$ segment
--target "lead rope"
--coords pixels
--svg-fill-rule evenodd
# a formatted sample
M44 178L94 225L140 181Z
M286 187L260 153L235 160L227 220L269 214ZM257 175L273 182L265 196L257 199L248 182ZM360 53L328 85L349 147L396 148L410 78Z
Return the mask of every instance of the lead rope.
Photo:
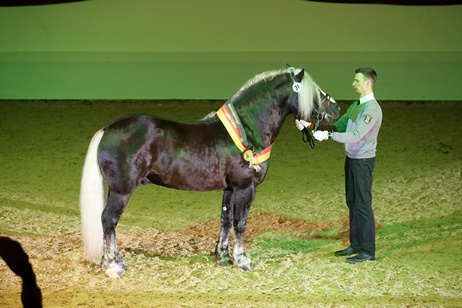
M310 131L306 128L303 128L302 133L302 139L306 144L308 141L310 146L313 150L315 147L315 145L313 136L312 136Z
M313 149L315 148L315 144L314 139L309 129L305 127L301 130L302 134L302 141L305 143L309 143L310 147ZM319 121L318 120L315 124L314 131L316 131L319 125Z

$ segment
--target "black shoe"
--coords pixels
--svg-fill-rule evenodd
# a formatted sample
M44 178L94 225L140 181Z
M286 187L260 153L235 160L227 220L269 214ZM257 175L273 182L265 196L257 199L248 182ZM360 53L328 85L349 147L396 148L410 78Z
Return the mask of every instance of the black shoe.
M339 257L345 256L349 256L355 254L356 254L360 251L357 251L350 247L347 248L343 250L337 251L334 254Z
M360 263L366 261L370 261L375 260L375 257L372 255L362 252L360 252L360 253L353 257L347 258L346 261L348 263Z

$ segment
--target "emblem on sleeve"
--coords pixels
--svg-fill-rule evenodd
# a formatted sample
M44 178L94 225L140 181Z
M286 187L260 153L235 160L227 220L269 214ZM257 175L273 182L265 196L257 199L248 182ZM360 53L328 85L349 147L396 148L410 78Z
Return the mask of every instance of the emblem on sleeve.
M372 118L372 116L368 114L366 114L364 121L366 124L369 124Z

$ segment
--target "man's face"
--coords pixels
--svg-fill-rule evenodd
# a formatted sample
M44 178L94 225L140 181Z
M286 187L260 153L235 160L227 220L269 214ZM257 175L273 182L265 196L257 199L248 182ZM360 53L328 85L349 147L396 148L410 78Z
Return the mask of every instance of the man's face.
M354 87L356 92L362 96L366 95L368 91L369 81L365 79L364 75L361 73L357 73L354 78L352 85Z

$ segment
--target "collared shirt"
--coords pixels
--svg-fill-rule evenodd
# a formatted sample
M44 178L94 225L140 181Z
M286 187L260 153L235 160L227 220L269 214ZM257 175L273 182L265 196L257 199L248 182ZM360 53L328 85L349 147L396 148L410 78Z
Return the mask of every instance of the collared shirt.
M371 100L375 100L374 93L371 93L367 95L360 98L360 101L359 99L360 104L362 104Z
M382 121L382 111L380 106L376 100L373 93L360 98L359 103L353 103L346 112L334 125L338 131L332 134L332 139L338 142L345 144L345 149L347 153L348 157L355 159L375 157L377 142L377 138Z

